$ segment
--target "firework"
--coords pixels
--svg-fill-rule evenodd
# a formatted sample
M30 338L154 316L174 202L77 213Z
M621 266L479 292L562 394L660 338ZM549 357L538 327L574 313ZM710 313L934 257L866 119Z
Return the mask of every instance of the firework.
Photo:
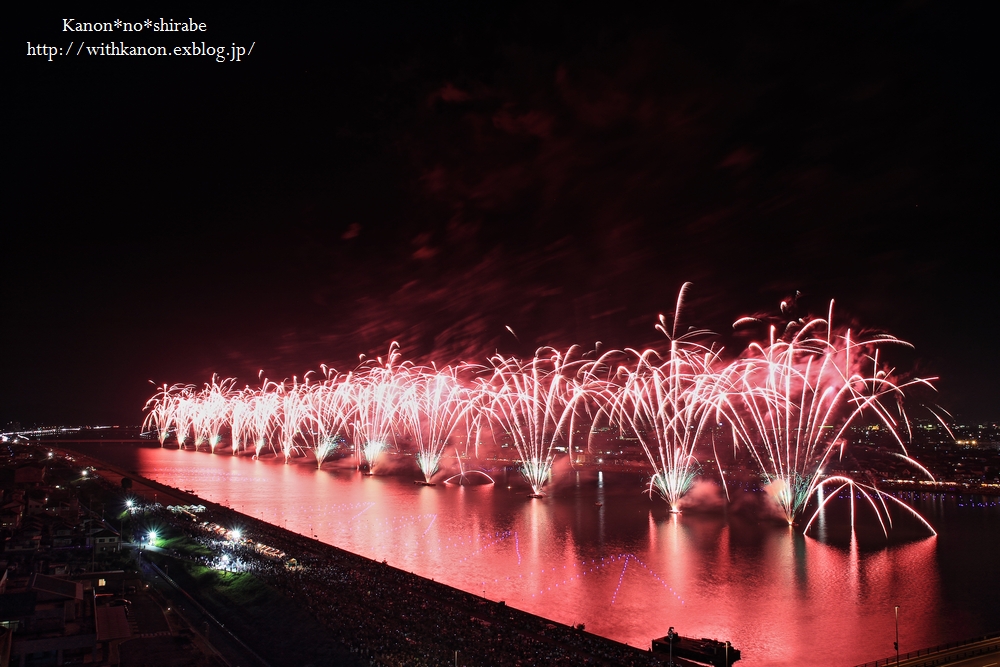
M196 440L197 444L208 443L213 454L221 441L223 428L230 420L229 412L231 407L229 396L235 379L227 379L220 382L217 376L213 376L211 383L207 384L196 400L197 410L197 417L195 422Z
M343 433L346 431L352 408L350 375L340 376L325 368L326 380L319 384L314 385L307 398L309 406L308 414L311 421L311 426L315 431L313 450L317 461L317 467L321 468L324 460L336 450L344 441Z
M773 325L766 345L753 343L745 356L728 367L721 405L740 440L759 467L769 491L790 525L799 518L820 487L832 482L823 478L823 467L835 457L843 454L846 430L864 415L872 415L886 426L910 462L891 405L901 409L904 388L914 384L930 384L924 378L900 383L893 380L893 372L879 363L879 344L906 344L891 337L881 336L858 342L849 329L836 333L825 319L817 319L786 330L786 336L779 338ZM885 494L865 494L882 520L884 506L873 500ZM847 480L852 487L875 489L854 480Z
M192 433L198 410L198 402L192 387L181 387L175 397L172 413L175 430L175 434L179 447L183 449L188 438Z
M353 407L349 421L353 442L359 452L359 466L365 465L372 474L382 453L391 447L390 442L394 433L406 386L412 377L412 364L402 363L397 343L393 342L385 360L380 357L362 364L353 376L351 396Z
M696 330L678 336L677 327L685 293L690 284L685 284L679 294L672 326L668 327L666 319L662 314L657 329L668 338L670 346L665 359L652 349L639 352L631 351L635 358L634 365L619 367L618 375L624 380L612 403L611 416L617 423L628 426L639 440L652 470L648 488L650 495L655 491L665 499L673 512L679 511L680 500L689 491L700 468L696 453L706 421L715 398L716 377L715 368L719 362L718 353L696 341L708 331Z
M790 525L804 519L806 532L822 507L845 488L872 508L886 532L891 524L890 507L906 505L878 489L871 480L825 475L824 469L845 452L848 429L864 419L875 419L894 439L897 455L929 476L907 453L908 419L903 407L906 391L915 385L931 386L931 379L902 379L881 360L884 346L908 344L885 334L860 336L848 328L832 326L832 303L828 317L771 325L765 341L752 343L735 358L723 359L722 350L706 343L707 330L678 331L687 284L683 285L671 321L662 316L656 326L668 344L640 351L629 349L581 354L581 348L539 348L530 359L495 354L486 365L467 364L418 366L402 359L396 342L384 358L363 359L353 371L343 374L327 369L279 383L264 379L258 389L232 390L236 380L215 378L197 391L193 385L161 385L147 403L144 427L154 431L162 447L172 433L182 450L191 438L215 451L228 431L233 455L245 451L258 458L267 449L287 461L312 451L318 468L343 444L353 447L359 466L374 471L384 453L412 443L423 483L432 484L446 447L453 446L461 473L449 479L465 480L462 456L477 456L481 432L489 429L495 442L516 449L521 474L538 497L551 477L556 454L566 448L573 466L574 437L585 428L590 435L603 422L637 438L649 467L648 495L659 494L676 513L708 458L716 460L715 435L720 426L731 432L735 453L746 452L783 517ZM760 323L756 318L744 318L736 324ZM725 473L718 468L725 490ZM465 452L458 452L464 436Z
M506 358L498 355L492 358L493 372L489 379L481 383L480 392L487 400L490 414L503 427L517 451L521 461L521 473L532 489L532 495L539 496L551 472L557 442L564 442L570 447L578 409L584 408L585 386L581 381L586 365L578 357L578 348L572 348L564 354L552 348L540 348L529 362L524 362L512 357Z
M251 405L251 418L248 425L247 440L253 443L254 451L254 458L259 458L265 446L270 442L278 420L277 414L281 404L276 391L268 391L268 386L277 387L271 383L265 382L262 391L249 397L249 401Z
M279 393L281 397L281 403L279 429L281 449L286 463L299 449L299 442L305 447L310 447L313 433L308 428L308 418L310 414L310 406L305 397L308 391L308 385L300 385L294 377L290 387L280 386Z
M143 429L154 429L162 448L169 435L171 427L175 421L175 411L177 403L177 394L183 390L190 390L189 387L178 385L170 387L165 384L147 403L145 409L149 411L143 424Z
M471 405L467 390L459 381L459 368L449 367L442 371L431 367L417 370L414 378L405 391L401 405L401 415L407 431L413 436L417 446L417 462L425 483L429 484L439 468L443 451L458 428L464 424L468 433L467 416Z
M462 486L468 478L474 474L486 478L490 484L495 484L495 480L485 472L480 470L472 470L466 471L460 454L456 448L455 453L456 461L459 468L459 473L448 478L443 482L446 484L456 483Z

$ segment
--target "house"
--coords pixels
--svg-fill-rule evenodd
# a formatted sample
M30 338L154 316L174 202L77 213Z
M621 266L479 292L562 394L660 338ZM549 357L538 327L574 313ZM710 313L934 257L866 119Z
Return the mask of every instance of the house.
M45 473L45 467L24 466L14 470L14 485L33 486L35 487L40 486L44 483Z
M90 542L96 554L102 554L112 552L119 551L121 542L119 535L111 530L103 529L90 536Z
M0 595L0 623L13 632L10 648L10 665L20 665L42 663L60 665L67 661L81 662L89 658L93 662L98 656L96 631L93 616L84 600L83 583L36 573L29 578L24 589Z

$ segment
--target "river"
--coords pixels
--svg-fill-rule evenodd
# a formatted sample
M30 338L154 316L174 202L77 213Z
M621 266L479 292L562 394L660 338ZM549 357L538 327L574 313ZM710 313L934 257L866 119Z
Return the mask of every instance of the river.
M518 474L498 471L495 484L418 486L408 462L397 459L397 474L364 476L345 462L327 463L321 471L309 460L283 461L182 450L111 445L79 445L88 454L252 516L394 566L568 624L584 623L588 631L644 648L673 625L681 634L730 640L743 653L742 666L826 665L846 667L892 654L898 604L900 649L905 652L1000 629L1000 575L995 561L1000 550L1000 504L996 498L931 495L901 497L921 512L939 532L934 537L915 520L899 513L886 540L873 515L858 504L856 530L851 530L848 499L834 501L807 538L769 515L764 494L731 490L732 502L723 505L718 486L706 482L695 488L693 506L681 514L670 514L664 502L643 493L642 477L631 473L557 467L546 498L532 500ZM482 475L468 474L467 481L486 481Z

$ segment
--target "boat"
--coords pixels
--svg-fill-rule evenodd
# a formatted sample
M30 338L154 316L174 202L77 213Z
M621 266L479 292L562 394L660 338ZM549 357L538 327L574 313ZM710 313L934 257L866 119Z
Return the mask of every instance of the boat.
M530 498L534 498L541 499L547 497L543 494L537 493L532 493L527 495Z
M432 486L430 487L436 486L436 483L424 481L422 480L414 480L414 484L424 486Z
M733 647L730 642L706 638L699 639L678 635L671 626L666 636L652 640L652 651L661 654L669 654L673 657L711 665L715 667L729 667L741 657L740 650Z

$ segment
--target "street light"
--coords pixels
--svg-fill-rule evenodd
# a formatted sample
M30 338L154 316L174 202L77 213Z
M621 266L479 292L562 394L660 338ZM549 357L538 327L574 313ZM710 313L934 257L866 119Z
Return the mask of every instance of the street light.
M896 653L896 663L897 667L899 666L900 659L899 654L899 605L895 605L895 639L894 646Z

